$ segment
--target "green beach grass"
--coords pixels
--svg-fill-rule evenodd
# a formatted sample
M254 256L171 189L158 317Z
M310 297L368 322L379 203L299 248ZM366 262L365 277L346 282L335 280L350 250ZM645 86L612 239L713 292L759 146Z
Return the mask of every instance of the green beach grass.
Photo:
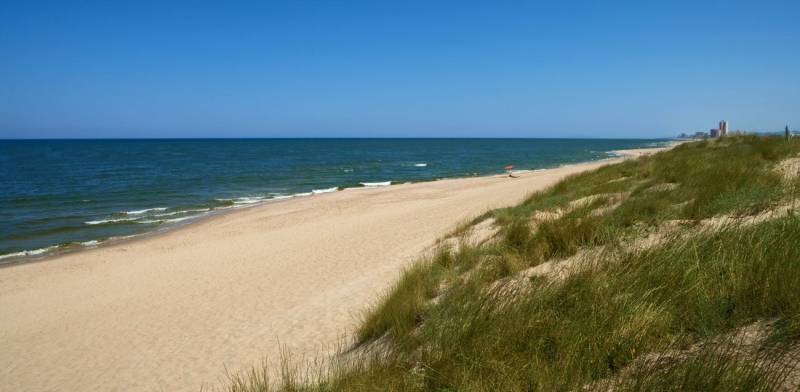
M800 140L751 136L734 136L682 144L667 151L573 176L513 207L494 211L476 220L493 219L499 230L495 237L480 244L469 240L469 227L458 228L459 241L443 241L436 253L407 269L394 286L363 317L354 343L324 365L313 369L284 357L281 375L270 380L266 369L230 377L229 391L540 391L595 390L635 391L698 390L710 391L794 390L800 386L800 222L794 204L800 193L800 179L797 174Z

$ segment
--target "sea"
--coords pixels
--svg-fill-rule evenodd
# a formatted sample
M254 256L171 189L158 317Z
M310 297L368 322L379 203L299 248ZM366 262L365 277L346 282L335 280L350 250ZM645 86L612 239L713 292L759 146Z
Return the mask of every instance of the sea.
M98 246L108 241L164 230L224 211L298 197L313 197L354 187L384 186L457 177L482 176L502 173L506 165L513 165L515 170L538 170L579 162L605 159L613 156L612 150L660 146L668 140L600 139L183 139L115 140L0 140L0 264L39 258L58 252Z

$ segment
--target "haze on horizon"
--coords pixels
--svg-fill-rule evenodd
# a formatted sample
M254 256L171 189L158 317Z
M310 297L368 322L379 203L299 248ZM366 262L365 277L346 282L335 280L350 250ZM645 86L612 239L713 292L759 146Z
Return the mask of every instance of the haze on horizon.
M765 131L800 124L800 23L800 1L727 2L617 2L599 5L593 2L504 4L463 2L328 3L286 2L184 2L79 2L4 2L0 9L0 138L239 137L669 137L681 132L709 129L723 118L735 129Z

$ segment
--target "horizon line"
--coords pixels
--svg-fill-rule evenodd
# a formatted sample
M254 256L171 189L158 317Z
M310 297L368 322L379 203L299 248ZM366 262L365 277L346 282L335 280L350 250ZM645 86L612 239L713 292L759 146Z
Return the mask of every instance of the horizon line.
M309 137L299 136L297 137L99 137L95 138L91 137L63 138L0 138L0 141L75 141L98 140L349 140L379 139L377 140L406 139L453 140L466 139L487 140L491 139L508 140L546 139L559 140L590 140L594 139L599 140L664 140L677 139L677 136L663 137L642 137L638 138L632 137L484 137L480 136L476 137L457 137L435 136L430 137L404 136L346 136L324 137Z

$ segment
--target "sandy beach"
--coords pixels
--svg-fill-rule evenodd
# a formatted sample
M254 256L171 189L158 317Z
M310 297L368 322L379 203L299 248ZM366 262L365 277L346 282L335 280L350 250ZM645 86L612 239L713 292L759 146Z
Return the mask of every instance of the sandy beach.
M296 355L312 356L327 349L354 327L361 311L374 302L408 264L459 223L488 210L521 202L530 193L544 188L567 176L624 159L620 158L519 174L519 179L500 176L454 179L376 188L364 188L269 203L212 217L167 233L65 255L43 261L0 268L0 391L76 391L97 390L154 391L196 391L203 385L218 385L226 370L234 372L250 367L265 357L278 358L279 342ZM658 150L644 149L623 152L633 156Z

